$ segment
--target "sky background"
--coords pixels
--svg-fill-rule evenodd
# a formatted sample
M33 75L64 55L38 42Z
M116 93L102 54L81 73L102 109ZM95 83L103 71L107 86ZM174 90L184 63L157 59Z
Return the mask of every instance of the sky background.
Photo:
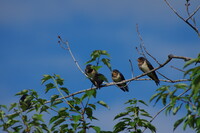
M41 84L41 80L44 74L57 74L65 79L65 85L72 92L90 88L91 82L78 70L69 53L61 48L58 44L58 40L57 36L60 35L64 40L68 40L75 57L82 69L85 68L85 62L90 59L90 55L93 50L106 50L111 56L111 60L112 68L120 70L124 75L126 79L131 78L131 73L129 59L133 61L134 77L143 73L138 69L136 60L140 56L135 49L140 43L136 30L136 24L139 24L139 29L147 49L160 63L164 62L169 54L196 58L200 49L200 42L199 38L195 32L172 12L163 1L157 0L124 0L103 0L99 1L95 0L72 0L74 1L65 0L53 1L55 0L41 1L37 0L33 1L13 1L1 0L0 3L0 64L0 104L9 104L17 101L19 97L13 96L18 92L24 89L33 89L39 92L40 96L44 98L50 99L50 96L58 92L53 91L49 94L44 93L45 86ZM113 119L117 114L124 111L125 106L123 105L128 99L137 98L148 102L150 98L158 88L153 81L134 81L129 84L130 93L124 93L118 88L114 86L103 88L98 92L97 98L92 101L104 100L110 106L110 110L99 106L94 114L100 121L92 123L99 125L104 130L112 130L114 124ZM172 133L175 120L183 116L184 111L175 116L165 116L163 113L158 116L153 123L157 128L157 133ZM164 68L159 70L161 73L173 80L183 78L183 73L169 67L172 65L181 69L185 62L179 60L174 60ZM170 1L176 10L182 15L186 17L184 1ZM163 106L159 103L157 106L146 108L152 115L156 114ZM111 76L108 68L104 67L99 70L108 78L111 83ZM200 3L200 1L192 0L191 6L191 13ZM183 132L181 126L173 133L195 133L189 129ZM195 15L197 24L200 24L200 11ZM149 56L148 58L154 67L158 66ZM161 86L167 83L161 82ZM161 75L157 75L162 79Z

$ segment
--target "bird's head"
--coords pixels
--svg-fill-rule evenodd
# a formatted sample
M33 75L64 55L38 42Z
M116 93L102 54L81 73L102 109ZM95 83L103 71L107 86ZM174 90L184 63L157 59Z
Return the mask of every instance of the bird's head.
M142 65L146 59L143 57L139 57L137 61L138 61L138 65Z
M112 72L112 76L114 77L118 77L117 76L119 73L120 72L116 69L115 68Z

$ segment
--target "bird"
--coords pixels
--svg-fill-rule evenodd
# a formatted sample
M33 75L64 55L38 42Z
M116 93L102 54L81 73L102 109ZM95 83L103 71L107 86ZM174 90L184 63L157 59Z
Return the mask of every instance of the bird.
M142 72L143 71L145 73L150 71L151 70L155 69L154 68L151 64L147 59L143 57L139 57L137 61L138 61L138 66ZM153 72L152 72L148 74L147 74L151 79L155 81L156 85L159 85L160 82L154 70Z
M126 79L124 77L123 75L119 70L115 69L112 71L112 80L115 82L120 82ZM125 92L129 92L129 91L128 87L126 83L121 83L123 84L117 84L117 85L121 90Z
M21 107L23 111L25 111L31 108L32 106L31 99L28 97L31 95L26 94L22 95L22 96L19 101L20 107Z
M85 69L85 73L89 78L92 83L98 88L100 88L102 83L104 83L102 82L106 80L106 79L104 75L100 73L98 73L95 69L91 68L94 66L90 64L88 64Z

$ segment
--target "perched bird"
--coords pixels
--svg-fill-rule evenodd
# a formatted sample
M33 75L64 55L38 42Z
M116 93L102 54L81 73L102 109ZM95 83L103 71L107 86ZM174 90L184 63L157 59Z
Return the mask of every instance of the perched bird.
M112 71L112 80L115 82L120 82L126 79L124 77L122 74L122 73L115 69ZM117 84L117 85L121 90L125 92L129 92L128 87L126 83L121 83L123 84Z
M31 108L32 107L31 100L29 97L28 99L29 95L28 94L24 94L24 96L23 94L19 101L20 107L21 107L23 111L25 111Z
M106 79L104 75L100 73L99 73L94 69L93 69L91 64L89 64L86 66L85 73L89 78L92 83L98 88L100 88L102 83L104 83L102 82L106 80Z
M151 70L155 68L151 65L151 64L147 59L143 57L139 57L138 60L138 65L140 69L141 70L145 73L150 71ZM148 74L147 74L151 79L155 81L156 85L159 85L159 81L160 82L154 70L153 72L152 72Z

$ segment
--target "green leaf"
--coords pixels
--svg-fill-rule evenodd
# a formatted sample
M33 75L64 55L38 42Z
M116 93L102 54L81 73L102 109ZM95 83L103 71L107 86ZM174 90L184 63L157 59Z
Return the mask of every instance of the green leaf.
M51 98L51 106L55 101L55 99L59 98L59 95L52 95Z
M12 119L19 116L20 113L14 113L8 116L6 116L10 119Z
M42 82L42 84L48 80L52 78L52 76L48 75L43 75Z
M138 100L138 102L139 102L147 106L149 105L147 104L142 100Z
M102 61L110 70L112 70L110 62L110 59L106 58L103 58Z
M116 132L117 133L123 131L126 127L126 123L124 122L121 122L117 123L114 127L114 133Z
M180 109L182 106L182 104L180 104L180 105L174 108L173 111L173 115L177 115L176 114Z
M151 116L147 113L140 113L140 115L151 118L153 117Z
M61 78L60 75L56 75L54 76L58 78L56 80L57 84L61 85L65 84L63 83L64 81L65 80Z
M63 91L68 95L69 95L69 90L67 88L63 87L59 88Z
M146 127L152 131L152 133L156 133L156 129L149 121L146 125Z
M5 105L0 105L0 110L2 108L7 109L7 106Z
M44 112L48 112L49 107L45 105L44 104L40 110L40 113Z
M96 90L94 89L90 90L85 92L90 99L91 97L92 95L95 99L96 97Z
M51 129L51 130L55 128L57 126L65 121L65 118L60 117L59 120L58 120L55 122L54 123Z
M101 68L103 67L101 66L92 66L91 68L97 71Z
M51 124L55 121L56 121L61 117L59 116L55 116L51 117L51 119L49 120L49 124Z
M187 61L184 66L184 68L185 68L193 63L195 63L199 60L197 59L192 59L188 61Z
M17 103L12 103L8 111L12 110L13 108L17 106Z
M94 126L91 127L97 132L95 133L100 133L100 127Z
M167 99L168 93L166 93L161 96L162 97L162 101L163 105L166 105L166 101Z
M182 83L178 83L180 84L175 84L174 87L182 89L186 89L188 86L189 85Z
M19 95L23 95L28 93L28 90L24 89L26 90L22 90L22 91L15 94L15 96Z
M129 114L128 112L123 112L119 114L114 117L114 120L125 116Z
M56 87L54 85L53 83L50 83L46 84L45 94L46 93L50 90Z
M63 102L62 100L57 100L50 106L54 106Z
M92 107L95 111L96 109L96 105L92 104L88 104L88 106Z
M32 119L44 122L44 120L42 118L43 115L41 114L34 114L32 117Z
M77 122L81 119L81 115L75 115L77 116L73 115L72 116L72 120L75 122Z
M109 106L103 101L98 101L97 103L109 109Z
M100 51L102 55L106 55L106 56L110 57L110 56L107 52L106 50L102 50Z
M175 131L175 130L185 119L185 117L184 117L180 119L175 122L174 125L173 131Z
M90 62L97 61L98 63L99 58L100 60L101 55L105 55L109 57L111 56L106 52L108 51L102 50L95 50L91 53L90 57L91 55L91 60L88 61L84 64L92 63Z
M43 130L47 131L47 133L50 133L51 132L48 128L46 124L41 124L41 126Z
M85 109L88 119L89 117L91 121L92 120L93 112L92 108L88 107L86 108Z
M152 97L151 95L150 102L152 102L152 100L153 100L160 95L162 94L159 93L154 94Z

